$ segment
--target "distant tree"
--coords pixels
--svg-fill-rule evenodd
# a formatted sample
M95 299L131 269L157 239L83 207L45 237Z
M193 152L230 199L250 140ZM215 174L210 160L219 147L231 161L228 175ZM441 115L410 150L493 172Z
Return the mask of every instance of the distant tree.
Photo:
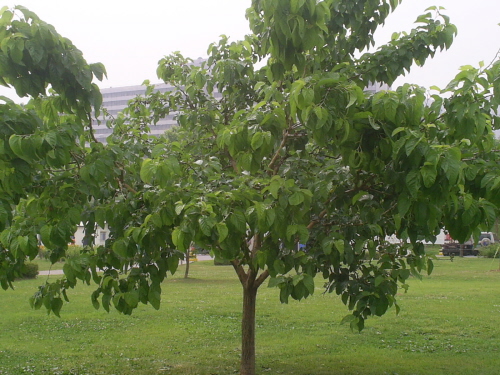
M255 318L257 289L267 280L279 289L280 299L285 304L290 297L300 300L314 293L317 274L326 279L326 290L338 294L351 312L344 320L360 331L369 315L382 316L392 305L400 311L395 299L399 286L406 290L409 276L432 271L432 261L426 257L422 240L433 241L443 227L456 239L463 240L494 224L500 202L500 176L492 129L498 127L497 109L500 102L500 62L484 67L465 66L449 85L429 97L423 88L407 84L392 91L366 92L372 82L391 84L415 63L421 65L439 50L450 48L456 29L438 7L417 18L418 26L409 33L394 34L391 42L370 53L374 33L401 1L254 0L247 14L253 34L231 44L226 36L208 48L209 60L199 68L178 53L163 58L158 66L158 76L177 89L161 94L148 85L146 97L136 99L113 122L114 130L106 146L95 142L89 120L92 102L98 107L99 95L89 81L64 80L62 86L52 85L56 95L41 99L44 90L27 93L36 98L27 112L8 102L19 114L3 138L0 158L6 166L2 176L1 282L5 289L27 257L34 258L38 232L54 261L63 256L76 222L84 221L89 235L97 225L109 225L111 235L104 246L89 246L80 257L65 263L65 278L43 285L31 301L34 307L44 306L58 315L67 289L75 286L78 279L99 284L92 296L94 306L130 314L140 302L160 308L161 283L169 272L173 274L191 242L211 250L216 257L231 262L242 285L243 295L241 375L255 374ZM25 35L22 46L13 41L2 42L0 73L7 84L15 85L18 80L5 74L20 56L29 60L28 42L43 32ZM175 137L151 138L144 131L166 114L175 114L179 125ZM11 22L5 9L0 22L6 30L49 28L21 7L24 18ZM88 72L86 78L105 73L101 65L88 65L78 57L79 71ZM25 79L38 80L38 64L34 64ZM403 242L395 246L384 239L393 234ZM67 92L80 93L69 105ZM52 82L42 73L41 88ZM64 40L51 31L52 40Z

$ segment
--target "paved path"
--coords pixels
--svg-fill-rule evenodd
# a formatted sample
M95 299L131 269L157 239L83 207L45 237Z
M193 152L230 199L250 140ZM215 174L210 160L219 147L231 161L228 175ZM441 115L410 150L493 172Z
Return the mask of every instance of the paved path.
M63 275L64 273L62 269L57 269L55 270L39 271L39 275L41 276L48 275ZM209 255L197 255L197 260L200 261L213 260L213 258Z
M55 270L51 270L43 271L39 271L39 275L63 275L64 273L62 269L59 269Z

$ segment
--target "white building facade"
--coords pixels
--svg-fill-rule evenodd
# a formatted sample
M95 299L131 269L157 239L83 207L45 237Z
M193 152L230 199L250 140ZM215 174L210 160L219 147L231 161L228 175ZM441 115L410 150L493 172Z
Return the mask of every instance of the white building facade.
M111 88L101 89L103 100L102 108L106 109L102 112L96 121L94 118L92 126L94 131L94 135L97 141L102 143L106 143L106 139L112 132L112 128L108 127L107 121L114 118L127 107L129 101L139 96L144 96L146 91L146 87L141 85L136 86L130 86ZM164 118L159 120L157 124L151 126L150 134L156 136L163 134L167 130L176 124L174 114L169 114ZM155 92L165 93L174 89L171 85L163 83L155 84Z

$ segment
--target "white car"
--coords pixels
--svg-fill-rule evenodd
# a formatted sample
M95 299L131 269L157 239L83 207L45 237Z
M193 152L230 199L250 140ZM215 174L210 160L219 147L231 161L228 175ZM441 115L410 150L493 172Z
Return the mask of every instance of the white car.
M498 243L499 242L498 238L496 234L492 232L481 232L481 234L478 241L478 246L482 246L484 247L494 243Z

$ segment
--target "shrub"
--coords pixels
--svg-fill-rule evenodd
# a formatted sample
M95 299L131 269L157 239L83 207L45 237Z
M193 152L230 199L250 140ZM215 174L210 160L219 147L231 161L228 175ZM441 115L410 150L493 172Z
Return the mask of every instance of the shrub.
M66 258L69 259L73 257L79 256L80 254L83 249L83 247L79 245L69 245L67 250L66 253Z
M499 258L500 256L500 244L491 244L491 245L483 247L482 246L479 250L480 255L487 258Z
M38 264L29 262L25 263L22 272L21 278L27 279L31 279L36 278L39 272L38 269L39 269Z

